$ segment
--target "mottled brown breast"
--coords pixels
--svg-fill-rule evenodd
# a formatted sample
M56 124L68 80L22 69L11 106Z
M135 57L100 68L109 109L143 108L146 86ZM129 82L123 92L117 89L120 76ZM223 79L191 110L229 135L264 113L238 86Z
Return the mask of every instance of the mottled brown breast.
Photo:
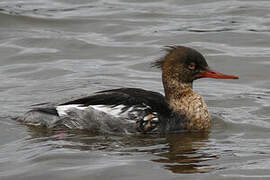
M192 130L199 131L206 131L210 128L211 124L211 118L209 113L207 109L207 106L205 102L201 96L195 92L191 90L184 92L181 93L180 97L175 98L170 100L170 105L175 111L185 115L188 119L185 127L187 130L194 131Z

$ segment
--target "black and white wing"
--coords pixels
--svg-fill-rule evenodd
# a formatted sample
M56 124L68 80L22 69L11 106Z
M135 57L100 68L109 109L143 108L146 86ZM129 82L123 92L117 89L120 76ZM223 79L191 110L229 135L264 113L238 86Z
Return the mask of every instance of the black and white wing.
M56 111L59 116L65 116L71 111L75 109L82 110L90 108L103 112L108 115L118 118L121 118L129 121L136 122L137 130L144 132L149 132L156 128L159 121L159 116L169 112L169 109L164 97L164 96L159 93L154 92L140 89L132 88L123 88L119 89L116 89L98 92L93 95L61 104L58 106L56 106Z

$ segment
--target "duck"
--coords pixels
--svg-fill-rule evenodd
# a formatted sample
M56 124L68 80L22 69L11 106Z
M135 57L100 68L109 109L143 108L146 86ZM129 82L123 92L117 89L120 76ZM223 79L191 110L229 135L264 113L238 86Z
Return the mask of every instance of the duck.
M203 55L195 49L184 46L165 46L166 54L161 58L153 62L153 66L161 69L162 73L162 80L164 91L164 95L158 92L136 88L122 88L100 91L88 96L62 103L52 107L40 107L31 109L19 120L25 124L33 126L38 126L53 129L85 130L92 132L105 132L109 133L113 132L128 133L166 133L182 131L192 132L190 131L201 132L209 131L211 126L211 117L206 104L202 96L201 96L193 90L193 81L203 78L228 79L238 79L238 76L222 74L212 70L208 65Z

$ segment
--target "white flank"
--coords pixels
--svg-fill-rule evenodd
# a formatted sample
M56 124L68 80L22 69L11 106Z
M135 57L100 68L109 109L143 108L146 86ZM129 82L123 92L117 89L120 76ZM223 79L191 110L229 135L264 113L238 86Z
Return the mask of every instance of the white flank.
M77 109L83 110L87 108L88 107L81 107L80 104L74 104L70 105L65 105L57 106L56 109L60 117L61 116L67 115L67 111L69 111L74 108Z
M119 105L114 107L106 105L90 105L92 106L88 106L98 111L104 112L105 113L116 117L120 117L127 116L129 112L133 110L133 107L131 107L124 112L123 113L123 108L125 108L125 106L123 105ZM89 107L83 107L79 104L74 104L70 105L67 105L57 106L56 109L60 117L61 116L67 115L67 111L69 111L75 108L76 109L83 110Z
M123 108L125 108L125 106L123 105L119 105L114 107L106 105L91 105L93 106L90 106L96 110L101 111L105 113L109 114L116 117L122 117L126 115L127 115L128 112L132 109L133 109L132 107L128 109L128 110L123 113L121 112L123 112Z

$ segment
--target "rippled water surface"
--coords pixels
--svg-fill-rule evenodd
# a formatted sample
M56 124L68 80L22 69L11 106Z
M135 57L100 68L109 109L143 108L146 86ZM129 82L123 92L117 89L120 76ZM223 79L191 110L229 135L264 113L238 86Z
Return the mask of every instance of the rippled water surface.
M170 0L166 1L154 0L141 1L137 0L98 0L94 1L78 0L1 0L0 5L0 166L0 179L100 179L131 180L146 179L150 180L183 179L270 179L270 89L270 46L270 1L240 0L215 1L211 0ZM54 132L41 129L34 129L18 124L10 118L23 114L35 104L44 103L55 103L101 90L120 87L138 87L163 92L159 70L151 68L150 63L164 54L160 49L164 46L176 44L193 47L203 53L212 68L222 72L240 76L239 80L219 80L203 79L195 83L194 87L206 100L213 117L213 126L210 133L189 133L164 136L154 135L111 136L72 132Z

